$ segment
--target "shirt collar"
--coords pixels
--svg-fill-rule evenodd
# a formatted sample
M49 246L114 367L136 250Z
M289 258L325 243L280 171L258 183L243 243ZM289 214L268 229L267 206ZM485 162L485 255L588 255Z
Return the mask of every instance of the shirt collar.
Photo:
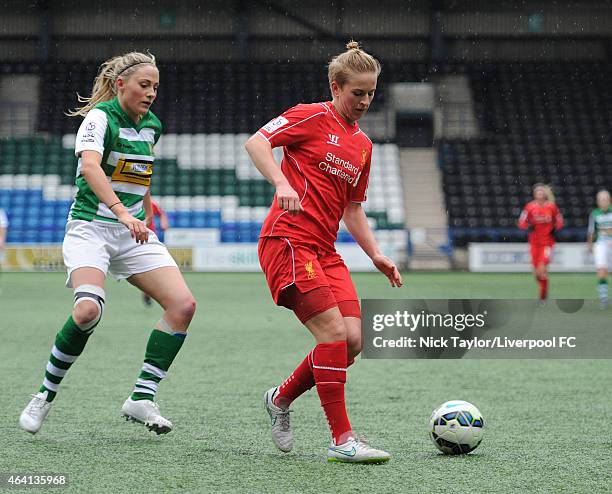
M344 118L336 109L332 102L328 100L327 104L328 108L333 112L337 119L343 127L347 132L354 133L358 131L359 127L357 121L351 126Z

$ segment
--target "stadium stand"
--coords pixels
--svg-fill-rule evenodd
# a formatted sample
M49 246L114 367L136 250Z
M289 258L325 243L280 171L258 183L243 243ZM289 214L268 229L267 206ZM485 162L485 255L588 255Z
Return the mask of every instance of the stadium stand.
M481 137L465 140L441 140L437 144L442 172L450 236L455 246L464 246L470 241L518 241L526 237L514 227L522 205L529 200L533 182L550 182L556 190L558 203L567 220L567 228L558 234L561 241L583 240L589 203L583 201L612 180L610 129L612 98L606 89L612 70L606 63L510 63L432 66L422 63L389 63L385 65L376 104L385 104L385 85L391 82L432 80L439 73L465 73L469 76ZM161 63L164 79L155 110L164 123L166 133L156 149L158 157L152 191L170 215L171 224L179 228L219 228L223 242L255 242L273 191L249 162L242 146L247 136L263 123L298 101L326 100L328 96L325 69L320 63L274 64L274 71L266 63ZM61 239L72 192L75 164L72 146L79 121L62 113L75 105L75 92L86 93L95 75L96 64L63 62L29 63L0 63L0 74L40 74L42 86L37 137L0 139L0 207L6 208L12 222L8 242L57 242ZM373 173L366 210L380 236L394 238L403 234L404 218L398 147L391 142L375 145ZM341 230L338 241L352 241L347 232Z
M251 164L243 147L249 132L297 101L325 99L326 79L319 80L324 71L316 64L294 64L277 71L267 71L265 66L254 64L206 64L164 65L164 87L154 109L164 123L166 132L156 147L156 160L152 191L169 215L170 224L175 228L218 228L222 242L256 242L274 190ZM3 73L39 73L47 90L41 93L38 124L41 136L37 137L0 139L0 206L7 209L12 225L8 239L10 243L61 242L72 195L76 160L74 156L74 134L81 120L67 117L62 112L74 105L76 92L84 93L95 75L95 64L46 63L42 64L2 64ZM365 206L379 240L405 244L403 201L399 169L399 153L396 144L376 144L373 152L376 163L370 181L370 200ZM338 242L354 242L349 233L341 229ZM278 86L302 88L294 92L275 90ZM406 70L398 67L394 77L406 77ZM252 94L261 94L263 102L256 101ZM417 77L417 69L411 75Z
M253 133L264 122L299 102L322 101L329 99L328 81L325 65L320 63L225 63L204 62L200 63L159 63L163 77L154 110L163 122L165 132L179 134L223 133ZM75 63L59 62L40 64L4 64L1 70L5 72L26 73L39 73L44 91L41 95L38 126L39 130L57 135L76 132L79 120L66 117L63 112L75 105L75 93L88 94L96 72L96 63ZM403 64L391 63L385 64L376 98L376 105L384 104L386 83L400 81L422 81L428 76L427 64Z
M525 239L525 234L514 227L523 205L531 199L532 184L539 182L551 183L556 193L557 202L566 219L566 228L557 233L558 239L565 241L584 241L586 222L591 204L584 199L594 197L596 190L612 182L612 144L610 140L610 122L612 118L612 97L606 89L612 73L609 64L583 63L519 63L513 64L488 64L467 68L481 130L481 137L467 141L453 140L439 143L444 188L449 218L449 230L456 246L464 246L470 241L517 241Z

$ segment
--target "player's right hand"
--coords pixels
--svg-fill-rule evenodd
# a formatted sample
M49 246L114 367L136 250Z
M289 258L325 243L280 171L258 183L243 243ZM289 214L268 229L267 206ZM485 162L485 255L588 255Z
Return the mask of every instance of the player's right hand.
M393 261L387 257L383 255L377 255L372 258L372 260L377 269L385 275L388 279L392 287L401 287L403 283L401 275L398 269Z
M283 209L289 212L290 215L296 215L300 213L303 209L298 195L296 191L288 184L283 184L276 187L276 192L277 200L279 208Z
M127 212L124 212L117 216L119 222L127 227L130 231L131 237L135 239L136 243L144 244L144 243L148 242L149 230L143 221L137 219Z

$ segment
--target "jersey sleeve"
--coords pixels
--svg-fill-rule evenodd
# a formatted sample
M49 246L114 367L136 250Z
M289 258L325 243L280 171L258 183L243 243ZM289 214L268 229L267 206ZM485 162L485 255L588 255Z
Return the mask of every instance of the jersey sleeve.
M564 226L564 220L562 215L559 209L556 205L554 205L555 223L555 230L561 230Z
M530 225L529 220L529 205L527 205L523 210L519 218L518 223L519 228L524 229L528 229Z
M7 216L4 210L0 209L0 228L7 228L9 224Z
M273 148L283 146L298 144L307 140L318 128L319 116L324 114L328 111L321 105L298 105L291 108L279 116L273 119L256 132L262 137L269 141Z
M81 124L77 133L75 147L75 154L78 158L83 151L88 150L95 151L103 155L104 151L104 140L108 125L106 113L99 109L95 108L90 110Z
M589 214L587 231L588 235L594 235L595 233L595 222L594 213L593 211Z
M369 156L361 172L357 178L351 194L350 202L366 202L367 198L367 191L369 183L369 179L371 164L371 151L370 149Z

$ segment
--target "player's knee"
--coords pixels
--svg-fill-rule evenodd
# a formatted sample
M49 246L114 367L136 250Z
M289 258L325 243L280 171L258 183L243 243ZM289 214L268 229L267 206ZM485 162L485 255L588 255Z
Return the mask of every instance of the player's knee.
M84 301L75 306L73 310L73 317L74 321L79 327L83 328L89 324L96 320L99 315L99 307L95 303L88 301Z
M347 330L342 318L336 319L331 322L326 329L325 333L327 338L331 341L343 341L347 339Z
M173 304L173 311L176 315L179 318L186 323L190 322L194 315L196 310L196 301L191 295L178 300Z
M76 325L83 331L87 333L91 333L100 321L102 317L105 300L105 293L103 289L95 285L81 285L74 290L74 298L73 319Z

